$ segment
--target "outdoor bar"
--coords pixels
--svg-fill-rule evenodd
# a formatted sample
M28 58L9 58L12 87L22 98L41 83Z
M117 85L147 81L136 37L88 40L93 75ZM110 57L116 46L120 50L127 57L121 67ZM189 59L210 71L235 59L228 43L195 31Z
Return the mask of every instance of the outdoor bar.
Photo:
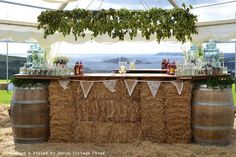
M49 80L48 91L48 97L45 97L45 93L41 98L31 93L31 100L37 104L43 98L47 100L49 109L48 119L31 116L31 122L42 123L49 125L48 129L49 133L43 129L30 137L24 138L19 138L18 142L24 142L47 141L48 137L50 142L87 143L87 142L98 143L127 143L146 140L161 143L188 143L192 142L193 129L190 125L194 125L192 114L193 110L192 101L193 84L197 81L206 79L210 76L204 76L180 77L164 74L117 74L113 73L109 74L86 74L79 76L38 76L17 74L14 78L23 79ZM215 130L216 137L208 135L209 145L216 142L213 140L218 140L219 144L225 144L229 142L230 135L230 131L233 121L233 113L232 106L225 106L228 114L225 121L220 124ZM20 92L15 91L13 98L13 103L27 105L27 101L23 100L28 97ZM15 140L17 141L18 137L23 130L15 130ZM230 105L232 105L232 98L228 94L229 99L223 100ZM220 127L224 127L224 122L229 126L228 130L222 131ZM202 95L201 100L209 99L207 95ZM215 114L213 110L210 114L218 116L220 111ZM230 75L224 74L216 77L227 77ZM20 91L30 89L30 87L23 87ZM21 128L29 131L33 128ZM46 103L41 103L42 107ZM210 125L214 125L213 121ZM32 91L36 88L32 88ZM15 121L16 123L21 121Z

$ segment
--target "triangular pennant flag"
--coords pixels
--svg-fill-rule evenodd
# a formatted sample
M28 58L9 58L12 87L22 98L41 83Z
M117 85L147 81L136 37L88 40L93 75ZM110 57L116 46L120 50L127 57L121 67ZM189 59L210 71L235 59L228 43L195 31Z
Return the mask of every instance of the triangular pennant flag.
M61 86L63 89L67 89L68 88L67 85L69 84L70 80L59 80L59 82Z
M94 82L95 81L80 81L80 84L84 94L84 97L87 98L87 94L88 95L91 88Z
M160 86L161 82L159 81L147 81L147 83L153 97L155 97Z
M129 96L131 96L136 85L138 81L139 80L124 80L125 84L129 94Z
M115 92L116 91L115 88L117 80L103 80L103 83L106 88L112 92Z
M178 94L181 95L183 88L183 81L171 81L176 87Z

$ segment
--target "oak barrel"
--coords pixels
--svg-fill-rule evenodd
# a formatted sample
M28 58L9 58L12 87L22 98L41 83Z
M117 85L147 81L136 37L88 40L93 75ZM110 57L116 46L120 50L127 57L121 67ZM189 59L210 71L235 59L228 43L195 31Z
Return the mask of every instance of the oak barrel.
M232 132L234 120L233 101L232 92L231 88L219 89L207 88L206 85L203 85L193 91L192 110L192 121L193 139L196 143L206 145L226 145L230 143L231 132Z
M9 113L10 114L11 124L13 132L13 135L15 143L38 143L45 142L48 140L49 136L49 109L48 92L47 87L41 84L37 84L36 86L32 87L15 87L14 90Z

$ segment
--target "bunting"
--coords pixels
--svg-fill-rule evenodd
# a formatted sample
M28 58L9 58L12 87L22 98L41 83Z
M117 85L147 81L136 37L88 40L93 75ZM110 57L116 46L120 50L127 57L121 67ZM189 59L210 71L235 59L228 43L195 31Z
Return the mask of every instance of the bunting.
M147 81L147 83L153 97L155 97L160 86L161 82L159 81Z
M133 92L138 81L139 80L124 80L127 90L128 90L129 96L131 96Z
M115 88L117 80L103 80L103 83L106 88L112 92L115 92L116 91Z
M162 82L167 82L171 83L175 86L178 93L180 95L182 94L183 86L183 81L179 80L173 81L157 81L139 80L134 80L126 79L128 80L124 80L126 88L127 88L129 96L131 96L138 82L146 82L150 90L153 97L155 97L157 93ZM116 90L115 88L117 80L102 80L92 81L80 80L80 84L85 98L87 98L88 95L95 81L96 82L102 82L107 89L112 92L115 92ZM70 80L59 80L59 82L63 89L67 89L69 87L67 87L70 82Z
M80 84L85 98L87 98L88 93L89 95L90 90L92 87L94 83L94 81L80 81Z
M70 80L59 80L59 82L60 84L63 89L67 89L69 87L67 87L70 82Z
M181 95L183 88L183 81L179 80L180 81L171 81L176 87L178 94Z

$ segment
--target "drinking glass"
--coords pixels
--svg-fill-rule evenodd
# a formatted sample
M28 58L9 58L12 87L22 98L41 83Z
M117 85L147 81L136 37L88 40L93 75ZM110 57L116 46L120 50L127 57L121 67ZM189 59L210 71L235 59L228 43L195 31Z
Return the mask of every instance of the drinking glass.
M124 62L119 62L119 68L120 66L119 71L120 74L125 74L126 72L126 64L128 63Z

